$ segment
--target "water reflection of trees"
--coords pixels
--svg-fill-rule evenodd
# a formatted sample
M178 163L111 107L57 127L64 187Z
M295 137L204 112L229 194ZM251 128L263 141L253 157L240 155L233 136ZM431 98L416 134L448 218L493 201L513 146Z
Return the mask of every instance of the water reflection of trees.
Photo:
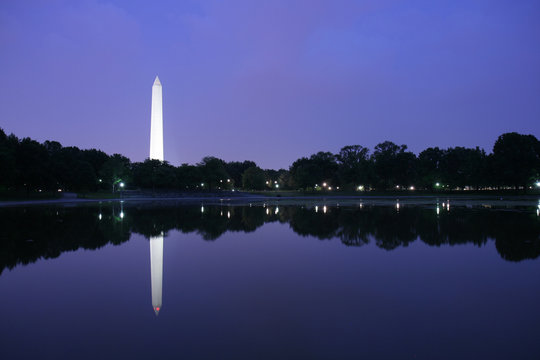
M382 249L390 250L407 245L418 239L431 246L451 245L471 243L482 247L490 238L495 240L497 250L503 259L513 261L537 258L540 254L540 222L535 214L525 211L471 209L454 207L449 211L445 210L437 214L435 209L407 206L400 208L380 206L358 207L332 207L327 209L296 206L252 206L174 206L124 205L115 204L106 206L41 208L37 207L0 209L0 272L5 268L11 268L19 264L27 264L41 258L55 258L63 252L81 249L96 249L108 244L117 245L129 240L131 233L143 234L147 238L174 230L186 233L198 233L205 240L216 240L226 232L252 232L267 222L277 221L288 224L294 232L300 235L325 240L338 239L347 246L360 246L373 242Z

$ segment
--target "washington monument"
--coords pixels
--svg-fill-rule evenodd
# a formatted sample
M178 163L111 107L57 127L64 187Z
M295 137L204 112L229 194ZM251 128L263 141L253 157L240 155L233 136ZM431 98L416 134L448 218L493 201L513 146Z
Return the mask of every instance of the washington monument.
M149 158L157 160L164 161L163 146L163 123L162 100L162 87L159 78L156 76L152 89L151 122L150 149L150 153ZM164 236L162 232L161 235L150 237L151 279L152 305L157 316L162 306L162 290L163 268L163 242Z
M162 86L157 75L152 87L151 123L150 148L149 158L164 161L163 144L163 126L162 91Z

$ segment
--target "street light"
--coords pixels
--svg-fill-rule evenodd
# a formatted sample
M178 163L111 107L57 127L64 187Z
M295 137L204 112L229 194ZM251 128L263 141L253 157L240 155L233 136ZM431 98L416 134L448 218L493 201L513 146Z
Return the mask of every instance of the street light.
M124 182L120 179L116 179L118 180L113 181L112 186L112 190L113 194L115 190L115 186L118 184L122 189L125 185Z

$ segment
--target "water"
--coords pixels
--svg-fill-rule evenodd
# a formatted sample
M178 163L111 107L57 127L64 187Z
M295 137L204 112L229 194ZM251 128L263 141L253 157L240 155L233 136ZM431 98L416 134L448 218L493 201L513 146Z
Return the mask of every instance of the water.
M16 207L0 209L0 359L54 358L59 359L129 358L236 359L538 359L540 326L540 220L535 203L488 203L481 201L426 201L351 201L343 203L314 200L297 204L279 202L238 205L221 204L131 203L106 203L81 206Z

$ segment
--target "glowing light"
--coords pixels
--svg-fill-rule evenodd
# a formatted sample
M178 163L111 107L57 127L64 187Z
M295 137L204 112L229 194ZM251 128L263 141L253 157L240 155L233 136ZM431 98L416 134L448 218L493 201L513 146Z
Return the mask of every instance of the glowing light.
M363 185L359 185L357 188L358 191L363 191L364 190L364 186Z
M61 192L62 192L62 189L59 189L56 191Z
M277 181L274 181L275 184L277 184Z
M200 186L203 187L204 187L204 183L201 183Z
M102 220L102 216L101 212L98 216L98 219L101 220Z
M120 213L120 218L123 219L124 217L124 213L122 210Z
M278 214L279 210L278 206L277 208L276 206L275 213L276 214Z
M230 183L230 179L226 179L228 180L226 181Z
M336 187L337 190L339 190L339 187Z
M332 187L328 187L328 190L332 190Z
M269 181L266 181L266 185L270 184L269 183Z
M266 208L266 214L269 215L269 208Z
M438 182L434 185L438 187L440 186L440 183Z
M120 182L119 186L122 188L125 186L124 182Z
M323 187L326 187L327 185L327 183L325 181L323 184Z
M229 210L227 213L227 218L229 218L230 220L231 214Z
M102 179L97 180L100 182L98 183L102 183Z
M397 188L395 189L399 189L399 185L394 186Z
M327 214L325 213L327 213L327 209L326 205L324 206L323 207L323 213Z
M540 187L540 181L537 181L535 184L536 187Z
M163 123L162 100L162 87L159 78L156 76L155 80L152 87L151 121L150 151L149 159L154 159L162 161L164 160L163 147Z
M315 211L317 214L318 210L318 206L315 206Z
M277 188L279 188L279 185L277 184L274 186Z
M440 211L439 205L438 207L437 205L436 210L437 215L439 215Z
M201 213L204 213L204 206L201 206Z
M415 187L414 186L410 186L409 189L410 190L415 190Z
M398 201L396 204L396 208L399 212L400 205Z

